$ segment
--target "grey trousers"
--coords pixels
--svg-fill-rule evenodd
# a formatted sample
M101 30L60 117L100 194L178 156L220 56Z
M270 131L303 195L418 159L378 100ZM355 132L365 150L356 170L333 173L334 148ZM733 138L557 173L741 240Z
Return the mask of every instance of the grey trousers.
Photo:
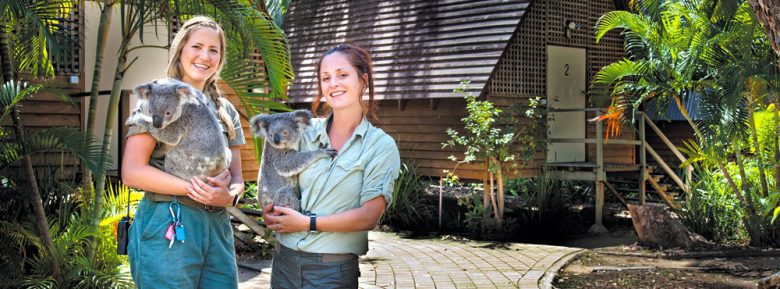
M271 287L275 289L300 288L310 289L331 288L358 288L358 279L360 275L357 254L323 254L298 251L285 247L277 242L272 263Z

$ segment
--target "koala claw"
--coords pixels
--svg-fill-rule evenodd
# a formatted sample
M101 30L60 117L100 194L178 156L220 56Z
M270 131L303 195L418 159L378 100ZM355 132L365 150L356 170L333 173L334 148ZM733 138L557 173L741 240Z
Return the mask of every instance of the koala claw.
M325 154L331 157L335 157L338 153L336 150L332 149L323 149Z
M327 144L325 143L320 143L319 146L320 149L327 149Z

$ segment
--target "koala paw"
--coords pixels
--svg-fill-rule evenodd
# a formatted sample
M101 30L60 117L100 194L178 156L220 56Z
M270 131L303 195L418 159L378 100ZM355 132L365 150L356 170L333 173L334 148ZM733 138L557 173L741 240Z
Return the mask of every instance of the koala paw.
M330 157L334 157L338 154L336 150L332 149L322 149L322 152L328 156Z

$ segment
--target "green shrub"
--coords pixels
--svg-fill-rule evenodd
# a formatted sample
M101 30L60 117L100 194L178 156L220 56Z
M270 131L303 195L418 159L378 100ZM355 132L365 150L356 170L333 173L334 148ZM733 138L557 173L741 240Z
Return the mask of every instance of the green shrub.
M709 171L699 168L695 177L696 181L692 185L693 193L685 203L680 215L681 221L692 231L708 239L718 243L747 238L742 222L743 209L736 198L734 198L733 193L722 174L718 171Z
M409 161L404 161L401 165L399 177L396 181L392 195L392 203L385 213L382 218L381 223L400 230L424 230L430 227L431 223L435 216L435 209L427 200L425 190L425 178L417 173L417 165Z

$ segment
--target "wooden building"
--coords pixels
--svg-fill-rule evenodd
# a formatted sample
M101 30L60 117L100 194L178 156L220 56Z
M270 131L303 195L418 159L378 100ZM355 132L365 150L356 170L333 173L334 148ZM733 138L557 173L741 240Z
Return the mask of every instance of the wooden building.
M377 125L396 139L403 157L417 160L421 174L441 176L443 170L452 170L456 164L447 158L453 154L462 156L463 148L442 148L441 144L447 140L446 128L463 129L461 118L466 115L465 103L462 97L451 92L463 80L470 80L472 92L503 107L518 102L527 102L530 97L542 96L552 108L569 108L604 107L607 103L590 98L587 85L600 68L623 57L622 39L617 32L610 33L599 43L595 43L594 25L600 16L615 8L613 1L515 0L440 0L350 1L332 0L328 1L292 1L283 27L290 41L295 79L289 90L290 97L300 105L311 101L316 89L314 64L323 52L340 43L354 43L369 50L374 60L377 96L380 101ZM538 151L531 166L522 171L522 175L535 175L544 164L595 162L596 144L551 144L548 152ZM549 122L551 138L595 138L596 124L586 121L595 115L579 112L552 112L555 118ZM632 165L636 163L635 145L605 144L605 163ZM455 173L462 178L483 179L483 163L460 165ZM634 138L633 128L624 130L625 138Z

